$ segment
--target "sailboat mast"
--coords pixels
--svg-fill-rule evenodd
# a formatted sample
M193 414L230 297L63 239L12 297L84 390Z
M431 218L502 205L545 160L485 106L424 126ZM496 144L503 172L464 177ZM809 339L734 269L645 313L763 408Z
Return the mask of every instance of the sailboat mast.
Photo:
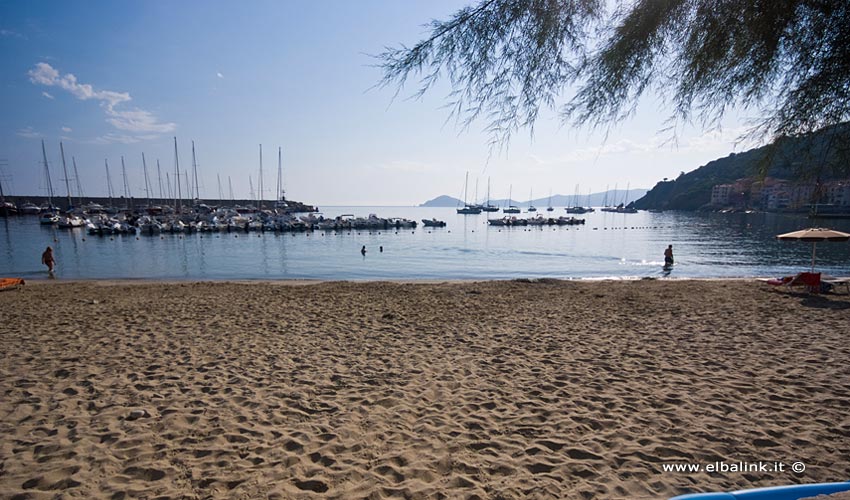
M144 153L142 151L143 169L145 180L145 187L147 198L147 205L149 209L151 206L151 197L150 193L151 189L148 172L146 165L146 161Z
M277 197L277 201L283 201L284 199L283 181L282 174L282 147L279 147L278 170L278 176Z
M68 201L66 210L70 210L72 208L72 204L70 186L70 181L68 173L65 159L63 143L60 140L60 151L65 179L66 186L67 200Z
M468 205L467 199L468 181L468 170L466 173L464 187L464 205Z
M83 192L74 156L72 156L72 163L75 176L75 180L78 192L78 202L81 207L83 204Z
M159 194L160 204L164 204L162 183L161 172L161 171L159 159L157 159L158 184L159 188Z
M125 204L125 208L129 210L130 208L130 199L131 195L130 193L130 189L127 177L123 154L121 157L122 171L124 190Z
M235 201L233 192L232 185L231 177L229 176L228 175L229 194L231 202L232 203Z
M199 187L198 179L197 166L195 152L195 148L194 141L192 141L192 154L193 172L194 176L195 194L195 199L200 200Z
M222 188L221 183L220 174L217 174L218 195L219 205L221 202L222 199L223 201Z
M263 185L262 164L262 146L260 143L259 148L259 158L260 162L259 169L259 174L258 185L259 189L257 197L258 201L258 209L262 210Z
M182 194L180 190L180 185L179 178L180 180L179 160L176 135L174 138L175 162L175 166L176 178L175 185L176 183L175 195L176 193L175 202L175 210L178 215L181 211L181 202Z
M249 173L249 194L250 198L252 201L256 201L256 194L254 190L253 181L251 176Z
M486 204L489 209L490 203L490 177L488 177L487 192L487 199Z
M108 165L108 161L109 160L105 159L105 165L107 181L108 194L109 204L110 209L113 204L113 189L111 181L111 177Z
M173 199L170 179L170 175L167 171L166 173L166 177L167 195L169 200Z
M184 173L184 179L186 184L187 196L187 202L191 202L192 192L189 173L188 170Z
M44 143L44 139L40 142L42 143L43 159L45 170L48 194L48 209L52 210L53 208L52 202L53 192L52 183L49 170L49 167L46 155L46 151Z

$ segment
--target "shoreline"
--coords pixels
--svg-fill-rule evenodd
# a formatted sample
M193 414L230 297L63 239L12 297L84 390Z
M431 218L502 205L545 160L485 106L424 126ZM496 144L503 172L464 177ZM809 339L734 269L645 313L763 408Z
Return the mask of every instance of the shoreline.
M512 282L525 283L557 282L600 283L645 282L657 281L668 282L760 282L777 276L730 277L645 277L604 277L558 278L554 277L508 278L458 278L436 279L393 279L389 278L339 279L276 278L238 279L196 279L190 278L180 279L138 278L88 278L84 279L38 278L25 278L26 284L79 284L96 283L106 285L211 283L209 284L275 284L300 286L331 283L355 283L360 284L377 283L424 284L508 283ZM849 275L833 278L842 279L850 279Z
M850 426L850 344L850 295L813 296L778 291L756 281L672 279L598 282L565 280L410 283L386 282L267 282L47 282L0 295L0 452L4 465L0 488L4 493L50 499L58 494L91 498L144 497L344 498L359 497L448 497L665 499L683 493L845 480L850 476ZM664 472L664 464L719 462L800 461L808 465L804 474L766 472L713 474Z

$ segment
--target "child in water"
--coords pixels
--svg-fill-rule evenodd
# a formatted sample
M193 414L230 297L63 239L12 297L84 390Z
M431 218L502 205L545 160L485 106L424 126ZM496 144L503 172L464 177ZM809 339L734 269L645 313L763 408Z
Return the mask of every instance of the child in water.
M52 274L54 270L54 266L55 262L52 247L48 246L42 255L42 263L48 267L48 272Z

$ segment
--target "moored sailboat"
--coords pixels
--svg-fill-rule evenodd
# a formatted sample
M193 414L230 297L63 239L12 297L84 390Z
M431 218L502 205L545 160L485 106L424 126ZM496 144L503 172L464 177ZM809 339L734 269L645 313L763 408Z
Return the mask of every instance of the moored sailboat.
M462 214L466 215L471 214L480 214L482 210L481 208L473 205L470 205L467 201L468 175L467 171L464 186L464 197L463 201L465 207L456 209L457 214Z
M18 210L14 203L5 200L5 195L2 184L2 179L0 179L0 216L4 217L13 216L18 214Z
M521 212L519 208L515 206L510 204L512 201L512 185L510 185L509 190L509 196L507 202L509 204L507 207L503 208L503 213L515 214Z

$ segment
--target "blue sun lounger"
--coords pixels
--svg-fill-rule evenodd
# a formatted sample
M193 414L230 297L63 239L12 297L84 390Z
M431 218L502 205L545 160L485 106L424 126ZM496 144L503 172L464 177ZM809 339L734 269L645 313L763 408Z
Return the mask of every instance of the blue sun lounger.
M725 493L720 492L714 493L706 493L688 494L674 497L669 500L798 500L804 498L830 494L845 491L850 491L850 482L838 482L836 483L821 483L771 487L743 490Z

